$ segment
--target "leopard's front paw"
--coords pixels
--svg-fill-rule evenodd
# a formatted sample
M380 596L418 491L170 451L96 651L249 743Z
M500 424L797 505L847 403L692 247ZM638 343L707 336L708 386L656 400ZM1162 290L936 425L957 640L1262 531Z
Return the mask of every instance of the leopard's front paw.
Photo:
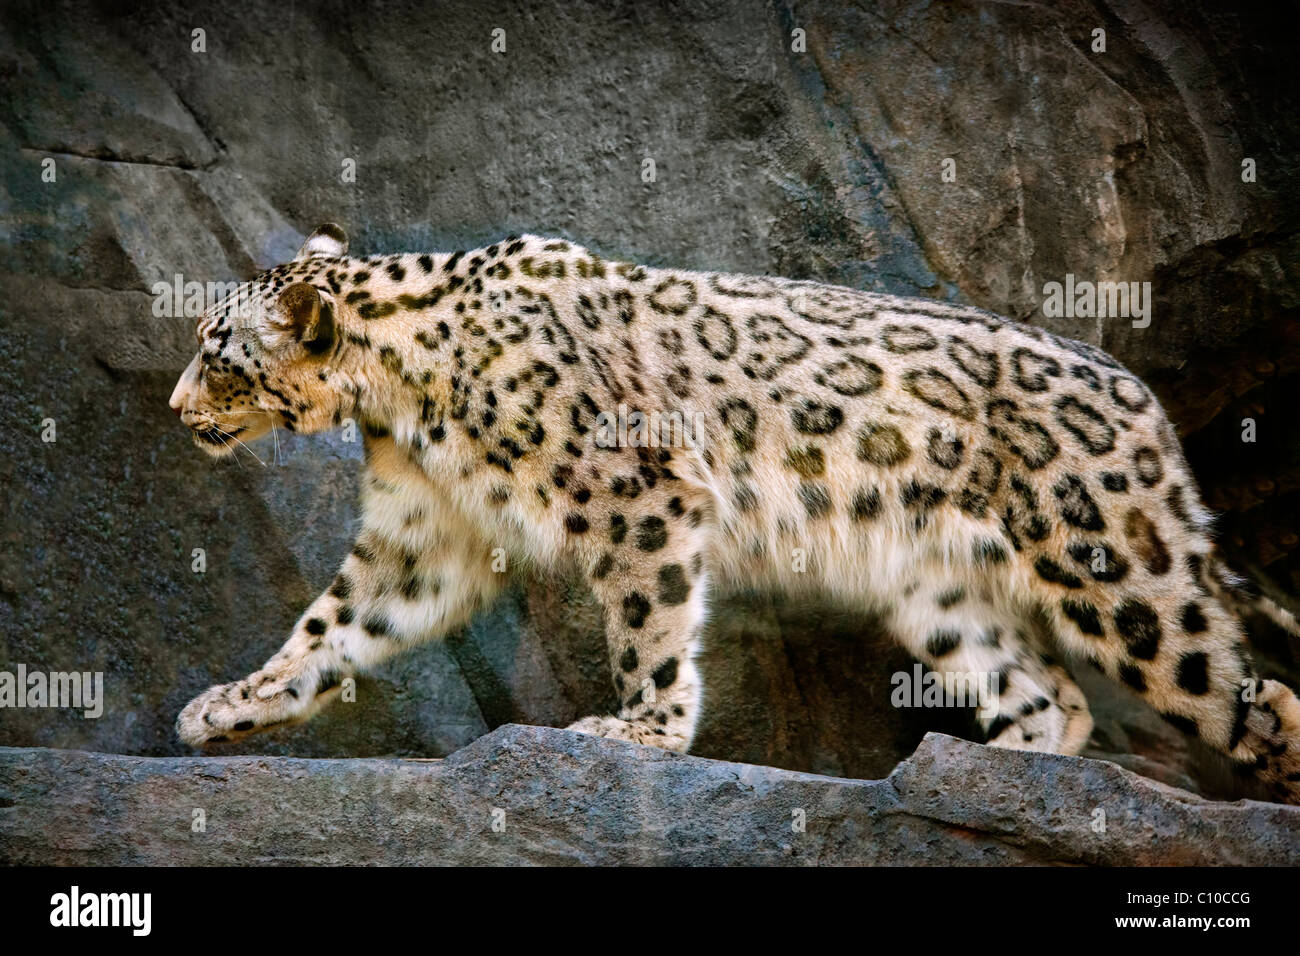
M670 724L664 726L636 721L629 721L610 716L588 716L570 725L566 729L595 736L623 740L683 753L689 746L689 739Z
M305 703L297 689L288 682L275 680L264 674L256 674L242 681L212 687L196 697L181 711L176 722L176 731L182 741L194 747L237 740L257 732L303 719Z
M588 716L571 724L565 729L581 733L597 736L617 736L607 731L613 730L615 726L624 722L611 717Z

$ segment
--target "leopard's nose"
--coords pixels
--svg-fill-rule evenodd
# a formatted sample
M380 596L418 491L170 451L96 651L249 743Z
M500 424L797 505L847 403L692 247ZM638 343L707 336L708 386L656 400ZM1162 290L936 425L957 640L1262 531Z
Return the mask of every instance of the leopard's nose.
M183 411L182 407L178 405L170 405L174 413L178 418L178 419L182 417Z

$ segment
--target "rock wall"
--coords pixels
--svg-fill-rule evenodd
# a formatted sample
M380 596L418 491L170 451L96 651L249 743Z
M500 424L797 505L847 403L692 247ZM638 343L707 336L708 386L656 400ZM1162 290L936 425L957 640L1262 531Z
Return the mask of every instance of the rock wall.
M321 220L344 222L359 253L474 247L522 230L566 236L609 256L684 267L776 274L976 304L1102 345L1152 381L1180 426L1234 558L1300 593L1300 423L1292 413L1300 393L1300 180L1294 36L1279 30L1269 10L1196 2L806 4L774 2L436 4L397 0L386 4L6 3L0 26L0 666L104 671L109 702L98 721L60 710L0 713L0 743L153 755L183 754L170 727L194 692L252 671L277 648L300 611L328 581L355 529L359 447L334 436L284 438L276 449L216 465L193 449L165 402L192 349L193 319L153 315L155 282L238 280L286 258ZM573 581L528 582L443 644L423 648L361 681L359 699L298 730L250 741L232 752L306 756L445 755L504 722L561 724L614 703L593 602ZM908 665L872 620L752 593L722 599L702 666L711 692L697 754L852 777L883 777L932 728L961 733L960 717L890 708L888 674ZM1089 681L1099 720L1093 752L1203 793L1235 793L1234 784L1122 691ZM1153 282L1152 324L1043 317L1043 284L1067 276ZM1261 631L1266 668L1297 683L1290 648ZM1242 418L1257 420L1258 442L1241 443ZM1256 182L1242 182L1242 160L1254 160Z

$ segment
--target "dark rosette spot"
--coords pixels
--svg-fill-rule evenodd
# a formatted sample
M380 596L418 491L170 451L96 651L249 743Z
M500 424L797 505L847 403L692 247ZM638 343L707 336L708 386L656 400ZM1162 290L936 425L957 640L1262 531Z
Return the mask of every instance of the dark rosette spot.
M1150 605L1138 599L1131 598L1125 600L1115 611L1114 618L1116 629L1125 642L1129 653L1135 659L1148 661L1154 659L1158 650L1161 636L1161 630L1157 613Z
M833 433L843 422L843 412L839 407L804 399L802 405L791 408L790 413L793 426L798 432L815 435L824 435Z
M905 461L910 457L911 449L903 434L896 426L888 424L868 423L858 432L858 444L857 455L860 460L883 467L895 466Z
M1073 396L1064 396L1055 403L1056 420L1073 435L1091 455L1096 456L1110 452L1115 446L1115 431L1102 414L1092 407L1081 402Z
M1060 364L1053 358L1041 355L1027 348L1021 347L1013 351L1010 361L1012 378L1016 385L1028 392L1037 393L1047 391L1050 387L1049 377L1056 377L1060 375Z

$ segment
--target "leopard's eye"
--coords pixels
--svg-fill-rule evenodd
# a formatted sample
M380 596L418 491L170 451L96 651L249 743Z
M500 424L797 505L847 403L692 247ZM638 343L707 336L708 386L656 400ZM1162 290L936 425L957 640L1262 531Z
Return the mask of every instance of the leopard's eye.
M201 379L208 377L223 370L218 362L218 356L210 353L201 351L199 354L200 362L199 375Z

